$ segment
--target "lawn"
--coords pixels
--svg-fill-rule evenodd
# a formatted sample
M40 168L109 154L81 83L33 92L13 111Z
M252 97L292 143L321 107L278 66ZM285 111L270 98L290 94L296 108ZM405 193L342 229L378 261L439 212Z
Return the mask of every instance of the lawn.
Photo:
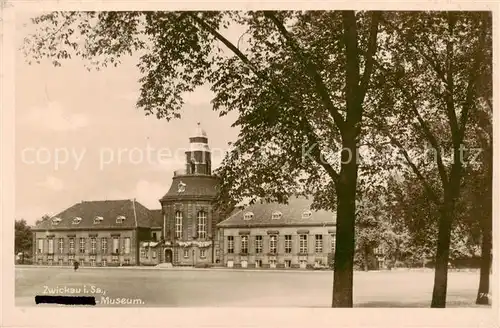
M279 271L254 271L206 270L202 269L194 270L110 268L81 268L75 272L70 268L16 267L16 282L15 289L17 306L28 306L35 305L34 296L39 295L47 295L48 290L52 292L57 288L61 289L57 295L79 295L96 296L97 306L125 306L99 303L106 297L135 300L135 304L126 306L173 307L329 307L331 303L332 271L283 272ZM433 271L378 271L376 272L356 272L354 278L354 299L355 307L429 307L433 283ZM447 307L473 307L479 279L479 272L449 272Z

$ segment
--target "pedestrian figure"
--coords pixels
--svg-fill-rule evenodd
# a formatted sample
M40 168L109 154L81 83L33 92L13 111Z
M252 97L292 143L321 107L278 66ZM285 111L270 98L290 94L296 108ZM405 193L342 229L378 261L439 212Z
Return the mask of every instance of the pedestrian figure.
M79 262L78 261L74 261L74 271L76 271L77 270L79 266Z

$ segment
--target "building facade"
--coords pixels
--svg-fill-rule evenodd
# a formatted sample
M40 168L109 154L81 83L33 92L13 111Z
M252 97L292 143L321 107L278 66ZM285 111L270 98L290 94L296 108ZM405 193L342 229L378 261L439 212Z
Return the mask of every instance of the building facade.
M161 261L179 266L194 266L215 263L215 252L216 224L221 220L213 208L213 203L217 195L218 179L212 175L211 162L211 153L206 132L198 125L196 131L189 139L190 147L185 153L186 164L185 169L176 171L172 180L171 186L168 191L160 200L164 222L164 233L165 239L163 244Z
M46 265L72 265L76 260L83 266L113 266L140 265L140 247L142 241L150 241L152 237L151 227L153 219L151 212L145 207L134 200L107 200L105 201L83 201L72 206L49 219L43 221L32 229L34 241L33 255L34 263Z
M239 268L301 268L326 267L335 250L335 213L326 211L311 211L311 201L301 197L291 197L288 204L266 203L260 203L252 205L233 214L228 218L217 225L221 252L221 262L224 266Z

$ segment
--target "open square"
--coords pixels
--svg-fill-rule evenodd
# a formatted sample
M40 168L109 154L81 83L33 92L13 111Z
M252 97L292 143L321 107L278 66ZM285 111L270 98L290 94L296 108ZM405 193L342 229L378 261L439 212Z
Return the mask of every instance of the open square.
M194 269L122 268L81 268L75 272L72 268L16 267L16 306L33 306L35 295L51 295L55 290L57 295L71 295L79 288L81 292L73 295L84 295L83 288L87 289L87 296L94 295L99 306L192 307L331 307L333 271L309 271ZM354 272L354 307L429 307L432 293L433 271L382 271ZM449 273L447 307L474 307L479 272L475 271ZM105 296L111 299L122 298L136 303L128 304L100 304Z

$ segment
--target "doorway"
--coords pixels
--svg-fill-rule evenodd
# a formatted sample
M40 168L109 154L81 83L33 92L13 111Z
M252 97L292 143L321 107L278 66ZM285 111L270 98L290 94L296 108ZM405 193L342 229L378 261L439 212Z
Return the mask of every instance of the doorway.
M172 258L173 258L172 254L172 250L170 249L165 249L165 263L172 263Z

